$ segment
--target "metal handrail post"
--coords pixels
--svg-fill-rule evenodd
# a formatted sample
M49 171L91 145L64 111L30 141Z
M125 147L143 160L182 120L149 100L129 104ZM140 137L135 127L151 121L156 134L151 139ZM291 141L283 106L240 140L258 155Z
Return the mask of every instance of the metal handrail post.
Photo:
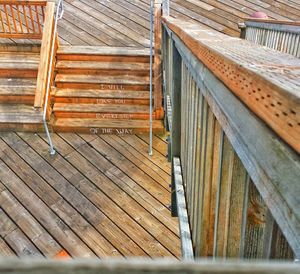
M150 0L150 108L149 112L150 116L149 121L150 125L149 134L149 155L152 156L153 154L153 42L154 22L154 0Z
M163 16L169 16L170 14L170 5L169 0L163 0L162 5Z
M52 44L50 57L49 70L47 80L46 90L44 106L43 115L43 123L47 137L49 143L50 149L50 155L55 155L56 151L53 144L49 130L46 117L47 115L47 108L49 97L50 86L51 80L51 73L54 55L54 51L55 45L54 45L57 32L57 28L58 20L62 19L64 11L63 0L60 0L57 5L55 20L55 24L54 27Z

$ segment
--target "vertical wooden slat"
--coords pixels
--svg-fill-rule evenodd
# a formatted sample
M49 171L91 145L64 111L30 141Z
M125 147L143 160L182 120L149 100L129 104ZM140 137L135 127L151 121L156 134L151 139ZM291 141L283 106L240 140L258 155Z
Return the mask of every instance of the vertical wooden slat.
M265 231L266 225L266 218L268 210L258 191L252 181L249 187L248 217L247 220L245 252L244 253L245 258L263 258L264 250L264 241L266 230Z
M0 9L0 18L2 30L3 32L7 32L5 30L4 20L2 15L2 11Z
M32 6L28 6L30 18L32 27L33 33L36 33L36 28L35 27L33 14L32 10Z
M279 259L294 260L295 256L291 248L285 238L279 227L275 221L274 222L272 236L272 238L270 250L270 259L274 259L278 260Z
M196 232L200 234L200 242L198 245L198 252L200 256L206 256L208 247L207 240L209 236L210 218L211 197L212 185L212 170L213 166L214 142L214 136L215 124L216 120L214 115L210 109L208 109L207 127L205 139L206 139L206 143L205 154L202 173L203 173L203 183L202 181L203 189L202 202L201 219L200 227L198 232Z
M180 120L181 122L181 111L180 113L181 105L180 106L181 98L181 78L182 80L181 69L182 63L181 57L177 49L173 46L173 53L172 57L173 61L172 72L172 112L172 121L177 121L172 124L172 131L171 135L172 145L171 149L172 155L172 159L175 157L180 157L180 145L181 141L180 139L181 125ZM174 170L172 170L172 191L171 200L172 198L171 210L172 216L178 216L176 201L175 185Z
M42 29L41 25L40 18L38 10L38 6L36 5L35 4L36 19L38 26L39 33L42 33Z
M198 190L196 194L195 200L197 200L197 206L195 206L194 216L195 222L194 220L195 225L194 228L196 232L196 238L195 242L196 246L195 254L200 255L200 242L204 239L201 239L201 226L203 215L202 217L203 203L204 183L205 170L206 152L207 144L207 140L206 135L207 137L208 123L208 117L209 109L208 104L205 99L204 101L203 99L203 113L201 121L201 134L200 157L199 168L198 166L199 172L199 180L195 183L199 185Z
M199 114L201 111L199 102L201 101L199 99L201 95L200 91L194 83L194 96L193 103L194 107L193 118L193 128L191 133L192 135L193 140L192 151L192 170L191 183L189 192L189 197L188 197L191 204L194 204L195 190L195 181L197 176L198 164L197 165L198 159L199 150L196 149L198 149L197 144L200 140L198 140L198 126ZM191 211L191 216L193 216L193 212ZM193 207L190 209L193 210Z
M187 129L185 133L186 135L187 144L185 156L186 160L186 178L188 189L190 189L193 183L192 180L192 151L192 137L193 117L193 103L192 105L193 99L193 84L194 86L193 80L191 75L188 70L189 78L189 80L187 96L188 96L187 111L187 119L185 122L187 125Z
M22 5L23 12L25 21L26 29L27 29L27 33L30 33L30 29L27 17L27 14L25 5Z
M202 256L213 256L214 254L215 223L216 215L217 195L217 191L220 177L219 174L221 163L221 151L223 146L223 142L224 136L222 129L218 121L215 120L214 134L213 139L214 139L212 167L211 191L209 207L210 208L209 213L209 222L207 234L206 238L207 240L206 249L206 253Z
M187 67L183 66L182 88L181 107L181 111L182 115L181 122L182 127L181 130L181 142L182 146L181 151L181 158L183 162L183 172L184 184L186 188L187 194L187 201L189 205L190 203L190 189L191 185L190 185L188 180L187 179L187 171L188 165L186 160L187 148L187 138L188 126L187 119L188 121L187 115L188 105L189 95L188 97L189 89L189 77Z
M18 20L19 20L19 24L21 32L24 33L23 24L20 12L19 5L16 5Z
M218 257L226 257L227 253L227 247L229 228L230 205L232 182L233 171L234 157L234 152L232 147L227 137L225 137L224 142L222 157L221 176L220 184L218 190L219 194L219 198L218 203L219 203L218 210L217 215L218 213L218 224L216 228L217 230L217 238L215 254Z
M5 3L3 6L4 7L4 11L6 18L7 25L8 27L9 33L12 33L11 24L8 13L7 6Z
M10 9L13 23L14 27L15 33L18 33L19 32L17 26L15 17L14 12L13 5L10 5Z
M242 163L236 154L234 154L233 164L232 171L231 194L230 205L230 215L229 222L228 235L227 250L226 257L236 258L240 257L242 244L240 243L244 240L243 233L244 212L243 207L245 204L245 199L247 200L246 194L248 193L248 175Z
M198 203L200 202L198 198L199 194L199 187L200 175L201 151L203 139L202 138L203 117L204 107L204 98L201 92L202 91L199 91L198 104L198 108L196 124L196 144L195 149L196 157L195 166L196 164L195 171L195 175L192 187L191 213L191 225L192 229L193 243L196 249L197 243L197 214L196 212L198 207Z

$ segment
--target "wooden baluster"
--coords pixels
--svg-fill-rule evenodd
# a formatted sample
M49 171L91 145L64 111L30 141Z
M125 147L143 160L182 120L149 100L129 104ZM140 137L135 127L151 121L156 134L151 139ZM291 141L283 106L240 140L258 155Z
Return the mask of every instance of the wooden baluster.
M6 17L7 24L9 32L10 33L12 33L11 26L8 13L7 9L6 4L2 5L4 6L4 10Z
M36 17L37 22L40 35L42 33L42 29L40 21L40 19L38 11L38 7L39 6L35 5Z
M41 6L42 15L43 21L44 23L45 19L45 7L43 6Z
M18 20L19 20L19 24L21 32L22 33L24 33L23 25L21 15L20 14L19 5L16 5Z
M22 5L24 17L25 19L25 23L27 31L27 33L30 33L29 22L28 24L27 16L26 7L23 5Z
M182 78L181 74L182 72L181 68L182 64L181 56L173 44L172 57L173 61L172 74L173 75L172 80L173 85L172 88L172 105L173 109L172 114L172 121L175 121L172 125L172 130L171 134L172 146L171 150L172 152L172 158L180 156L180 150L181 150L180 146L181 140L180 142L181 122L180 124L181 118L181 103L180 105L181 99L181 82ZM176 197L174 179L174 169L172 172L172 205L171 210L172 216L178 216L176 204Z
M31 23L33 31L33 33L36 33L36 30L34 22L33 14L32 10L32 6L29 6L29 10L30 14Z
M15 18L13 5L9 5L10 7L12 19L14 27L16 33L19 33L16 22L16 18Z
M5 33L6 31L4 23L4 20L2 16L2 12L0 9L0 19L1 23L2 31L3 32Z

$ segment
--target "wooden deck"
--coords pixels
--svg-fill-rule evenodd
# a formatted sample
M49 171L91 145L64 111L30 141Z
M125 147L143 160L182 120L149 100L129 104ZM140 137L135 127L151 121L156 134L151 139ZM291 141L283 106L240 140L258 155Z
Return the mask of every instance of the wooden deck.
M126 47L149 47L149 0L133 0L129 1L125 0L64 0L65 6L64 18L59 22L58 31L62 45L78 45ZM243 21L256 11L263 11L272 19L298 21L300 20L300 3L295 0L204 0L170 0L171 14L172 17L199 24L232 36L240 36L240 31L238 27L238 23ZM33 41L24 40L25 44ZM1 43L8 41L2 40Z
M0 255L35 256L44 256L48 258L65 257L97 257L119 256L180 257L180 241L178 237L178 228L177 219L171 218L169 209L170 199L170 166L166 159L166 143L162 138L154 136L154 157L149 157L147 153L147 136L108 136L65 134L53 135L58 154L54 157L49 156L47 142L42 134L12 133L0 133L0 236Z
M149 47L149 0L112 0L108 1L104 0L65 0L65 11L64 18L59 24L59 32L62 44L81 45L97 45L141 47ZM187 0L170 0L171 6L171 16L180 19L187 21L197 22L200 25L209 27L231 36L239 36L238 23L243 21L256 11L262 11L268 14L269 17L278 20L283 20L300 21L300 2L293 0L278 0L274 1L266 0Z

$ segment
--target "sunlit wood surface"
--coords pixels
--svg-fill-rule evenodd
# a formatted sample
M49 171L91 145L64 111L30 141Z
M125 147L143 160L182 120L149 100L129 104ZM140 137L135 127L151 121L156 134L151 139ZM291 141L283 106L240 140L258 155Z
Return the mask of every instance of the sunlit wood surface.
M1 133L0 144L0 256L44 256L48 258L61 257L97 257L119 256L180 257L180 241L178 237L178 228L177 219L171 217L169 209L170 199L170 166L166 159L166 144L163 138L154 136L154 155L150 158L147 153L148 145L148 136L107 136L67 134L52 135L58 152L56 156L50 157L44 136L27 133Z

